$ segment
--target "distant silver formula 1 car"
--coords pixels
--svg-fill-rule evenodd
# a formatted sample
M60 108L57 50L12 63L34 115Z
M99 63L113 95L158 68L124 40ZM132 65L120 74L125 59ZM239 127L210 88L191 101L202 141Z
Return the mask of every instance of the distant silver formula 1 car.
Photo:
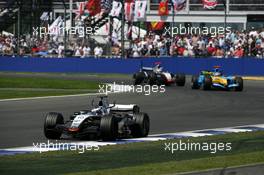
M171 73L163 71L163 67L160 66L160 64L156 64L156 66L152 68L153 67L142 67L139 72L134 74L133 76L135 85L143 84L156 85L164 85L168 86L174 84L178 85L179 86L184 86L186 81L185 75L183 74L177 74L175 75Z

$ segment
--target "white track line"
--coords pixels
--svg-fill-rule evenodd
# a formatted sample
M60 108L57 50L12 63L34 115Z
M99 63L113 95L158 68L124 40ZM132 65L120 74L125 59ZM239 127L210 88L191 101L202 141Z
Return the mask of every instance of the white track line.
M112 90L113 90L113 92L101 93L87 93L83 94L67 95L50 96L36 97L19 98L4 99L0 100L0 102L16 101L29 100L47 99L58 98L76 97L89 96L105 95L110 94L116 94L120 93L129 92L130 90L129 88L124 90L120 90L120 87L129 86L127 85L121 85L115 84L115 86L112 85L114 84L107 84L114 87Z
M231 127L221 128L210 129L181 132L171 133L159 134L149 135L149 137L143 138L122 139L122 140L112 142L90 141L88 141L66 142L63 144L70 145L90 146L95 147L100 146L114 145L130 143L141 142L148 142L165 140L172 139L175 135L175 138L180 137L178 138L185 137L199 137L217 135L217 132L225 132L222 134L228 133L249 132L253 132L256 127L261 129L258 130L264 130L264 124L258 124L256 125L248 125ZM27 146L25 147L20 147L12 148L0 149L0 152L4 151L3 155L14 152L20 152L18 151L25 152L39 152L56 151L60 151L63 149L59 148L41 147ZM51 141L51 143L57 143L57 141Z
M235 128L246 127L257 127L264 128L264 124L253 124L249 125L241 125L228 127L218 128L209 128L198 130L187 131L183 132L172 133L158 134L153 134L148 136L155 136L170 135L175 135L181 133L189 133L206 131L210 130L217 131L223 131L227 130L227 131L225 132L229 132L228 130L231 130L229 131L236 132L240 132L244 131L245 132L250 131L246 129L237 129Z
M51 96L37 97L21 98L20 98L4 99L0 100L0 102L13 101L29 100L35 100L42 99L57 98L73 97L77 97L88 96L105 95L106 94L98 93L85 93L87 94L83 94L69 95L55 96Z

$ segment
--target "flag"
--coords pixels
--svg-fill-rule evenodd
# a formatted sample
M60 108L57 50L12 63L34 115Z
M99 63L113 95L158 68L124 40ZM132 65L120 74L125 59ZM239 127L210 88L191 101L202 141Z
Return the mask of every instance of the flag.
M76 17L76 19L82 16L85 12L85 8L87 4L87 2L76 2L76 5L78 10L75 11Z
M127 35L126 33L126 38L131 40L132 38L132 30L133 32L132 28L133 30L133 25L129 25L131 26L128 26Z
M149 28L150 30L155 31L159 30L163 30L165 25L165 22L151 22Z
M50 35L57 35L61 34L60 28L63 23L63 20L61 16L60 16L48 27L48 31Z
M113 0L101 0L101 10L105 13L109 13L112 8L112 6Z
M136 2L135 0L135 5L134 18L137 20L141 20L145 19L146 15L147 1L148 0L137 0Z
M94 16L101 12L101 1L99 0L89 0L86 5L87 10L88 10L90 15L93 16Z
M212 9L216 8L217 4L218 4L217 0L202 0L203 6L205 9Z
M168 5L168 0L161 0L160 4L159 5L159 11L158 12L160 16L167 16L169 12Z
M119 17L120 14L122 10L122 3L121 2L113 1L112 5L112 9L109 15L113 17Z
M185 9L186 5L186 0L172 0L173 6L174 7L174 11L177 11L175 12L180 11L184 9Z
M125 19L128 21L132 21L133 19L133 15L134 5L136 5L132 2L126 2L125 5Z
M40 18L42 21L48 21L49 19L49 12L43 12Z

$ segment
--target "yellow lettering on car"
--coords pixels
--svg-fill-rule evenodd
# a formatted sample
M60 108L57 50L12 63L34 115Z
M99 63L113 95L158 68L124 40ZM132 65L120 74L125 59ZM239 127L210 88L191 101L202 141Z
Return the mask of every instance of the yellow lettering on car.
M214 83L219 83L217 84L227 85L227 79L226 79L219 77L212 77L213 84Z

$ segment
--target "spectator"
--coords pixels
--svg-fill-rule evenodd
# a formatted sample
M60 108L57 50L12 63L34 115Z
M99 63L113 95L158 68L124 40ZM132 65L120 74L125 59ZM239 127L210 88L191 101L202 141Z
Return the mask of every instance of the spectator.
M75 49L75 57L81 57L83 55L82 52L82 47L78 45Z
M233 31L225 36L226 35L218 35L215 37L208 35L197 34L193 35L189 34L183 35L176 35L173 39L169 36L157 35L151 32L142 39L137 39L132 41L131 48L128 48L130 56L134 57L163 56L173 56L196 57L204 57L211 56L219 58L225 57L247 57L247 56L259 58L264 58L264 29L258 31L254 29L250 31ZM35 55L39 53L48 53L44 56L56 56L60 58L64 56L64 52L68 56L87 57L91 55L91 48L86 45L82 47L84 41L83 39L69 42L65 51L63 44L59 42L60 37L46 36L40 38L34 37L36 36L24 35L20 36L20 40L10 35L0 35L0 54L9 55L17 54L22 56L27 55ZM95 46L94 53L95 57L101 57L103 54L103 49L99 46ZM121 54L120 50L121 48L120 44L115 44L112 48L116 57L120 56Z
M215 56L217 58L223 58L224 57L224 53L223 48L222 50L220 46L218 46L216 47Z
M91 50L89 46L87 45L86 45L82 48L83 54L82 58L89 57L90 55Z
M240 44L239 44L234 52L234 57L236 58L240 58L244 56L244 51L241 46Z
M94 49L94 56L97 58L102 57L103 51L102 47L98 46L97 45Z
M62 58L63 56L64 47L63 43L60 43L58 47L58 58Z
M207 48L207 50L208 56L215 56L216 50L217 49L213 46L213 42L211 42L213 41L209 42L209 44Z

